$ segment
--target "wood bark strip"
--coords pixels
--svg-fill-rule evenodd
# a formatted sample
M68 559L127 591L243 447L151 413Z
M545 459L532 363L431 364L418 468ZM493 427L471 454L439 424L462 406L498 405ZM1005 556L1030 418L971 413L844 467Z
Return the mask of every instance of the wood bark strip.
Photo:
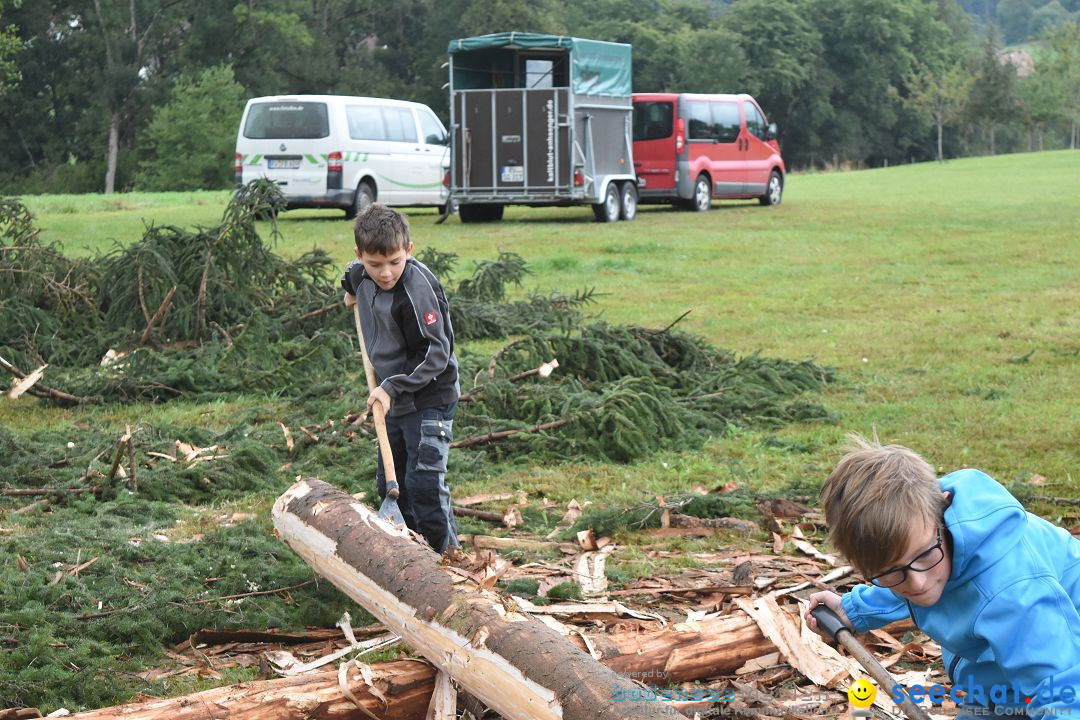
M567 642L540 621L515 611L512 604L494 593L454 582L440 567L438 554L416 542L408 532L378 519L374 511L327 483L309 478L296 483L277 499L273 509L274 524L279 536L312 567L346 593L440 669L458 681L462 687L509 720L624 720L667 717L660 702L619 702L617 691L630 692L639 688Z

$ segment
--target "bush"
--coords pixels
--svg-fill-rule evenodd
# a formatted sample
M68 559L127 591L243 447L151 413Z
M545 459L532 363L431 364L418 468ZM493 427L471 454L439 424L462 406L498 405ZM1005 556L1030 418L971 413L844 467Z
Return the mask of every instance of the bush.
M231 65L222 65L205 70L196 79L184 74L178 80L170 101L157 109L142 137L139 168L135 183L138 189L147 191L221 189L231 187L234 177L235 133L243 107L245 91L235 80Z

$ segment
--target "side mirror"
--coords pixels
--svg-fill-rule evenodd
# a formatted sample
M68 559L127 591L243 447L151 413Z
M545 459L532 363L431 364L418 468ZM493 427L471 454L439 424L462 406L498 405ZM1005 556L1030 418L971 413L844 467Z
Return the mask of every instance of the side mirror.
M770 123L767 128L765 140L772 140L777 138L778 132L776 123Z

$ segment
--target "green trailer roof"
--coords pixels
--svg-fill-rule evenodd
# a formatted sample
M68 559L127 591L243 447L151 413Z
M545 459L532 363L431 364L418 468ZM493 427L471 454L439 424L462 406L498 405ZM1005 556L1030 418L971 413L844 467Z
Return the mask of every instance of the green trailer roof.
M550 49L564 50L569 54L571 67L570 80L571 91L576 94L615 97L631 97L631 46L627 44L578 38L567 36L512 32L506 32L453 40L449 43L448 55L471 53L467 66L456 67L451 82L454 89L466 89L486 86L478 83L477 71L486 65L492 72L506 72L507 56L499 50Z

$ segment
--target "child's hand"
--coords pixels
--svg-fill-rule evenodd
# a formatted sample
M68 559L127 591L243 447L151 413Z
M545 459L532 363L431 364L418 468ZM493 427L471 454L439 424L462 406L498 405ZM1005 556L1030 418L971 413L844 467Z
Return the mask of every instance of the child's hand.
M818 627L817 620L811 615L811 611L819 605L824 605L836 613L843 623L854 633L855 631L849 619L843 609L840 596L833 592L829 591L816 592L809 597L809 605L804 615L804 621L809 628L823 637L826 637Z
M343 300L346 307L350 309L356 305L356 301L355 295L354 295L345 291Z
M380 386L377 386L372 389L367 400L367 412L371 412L375 402L380 402L384 413L389 412L391 405L391 399L387 392Z

